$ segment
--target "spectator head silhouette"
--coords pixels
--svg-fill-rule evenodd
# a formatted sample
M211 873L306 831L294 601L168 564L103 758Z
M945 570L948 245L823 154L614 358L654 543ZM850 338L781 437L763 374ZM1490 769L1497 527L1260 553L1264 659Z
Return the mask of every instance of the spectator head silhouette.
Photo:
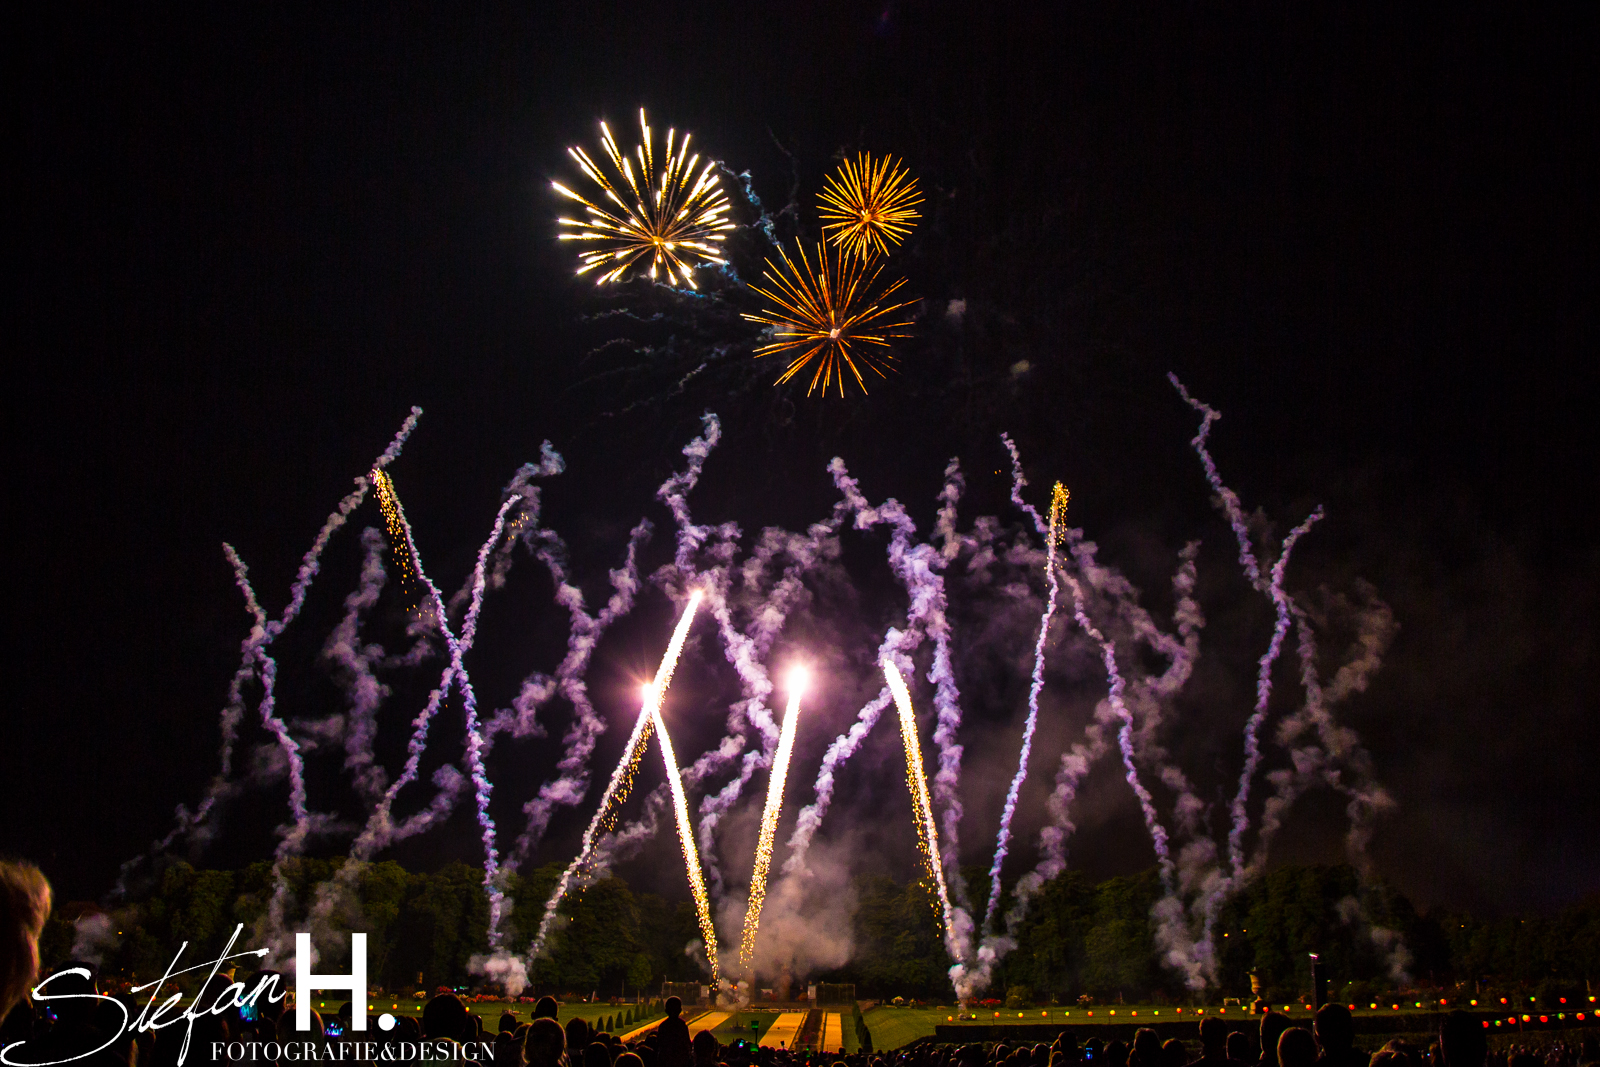
M612 1059L610 1047L605 1043L598 1041L592 1041L584 1049L582 1067L612 1067Z
M1439 1046L1444 1067L1484 1067L1488 1055L1487 1040L1482 1023L1467 1013L1459 1010L1449 1013L1442 1022L1439 1031ZM1594 1060L1593 1050L1586 1049L1582 1060L1589 1062ZM1595 1040L1591 1037L1585 1040L1586 1047Z
M1289 1019L1281 1012L1269 1011L1262 1015L1259 1030L1259 1036L1261 1051L1261 1061L1264 1067L1275 1067L1277 1063L1277 1043L1282 1034L1290 1025Z
M1135 1067L1162 1067L1161 1041L1155 1030L1148 1028L1141 1028L1136 1031L1128 1062Z
M1352 1049L1355 1035L1353 1018L1348 1008L1343 1004L1327 1003L1317 1010L1313 1021L1315 1041L1327 1055L1334 1057L1344 1057Z
M554 997L546 995L540 998L535 1007L532 1015L533 1019L545 1018L553 1020L558 1019L558 1003Z
M466 1040L475 1035L475 1027L471 1027L468 1010L459 997L452 993L442 993L427 1001L422 1014L422 1026L426 1039L433 1040L447 1038Z
M1278 1059L1281 1067L1313 1067L1317 1059L1317 1044L1312 1032L1301 1027L1288 1027L1280 1037L1277 1046Z
M1202 1056L1208 1058L1222 1058L1225 1053L1225 1044L1229 1031L1226 1023L1218 1017L1213 1016L1202 1020L1199 1026L1199 1034L1202 1046Z
M530 1023L524 1037L523 1054L528 1067L559 1067L566 1048L566 1034L553 1017L541 1016Z
M676 996L669 996L664 1003L664 1010L666 1015L670 1018L675 1018L681 1015L682 1009L682 1002L680 998Z
M590 1031L586 1021L580 1017L575 1017L566 1024L566 1036L567 1048L573 1050L573 1059L580 1055L579 1050L584 1049L590 1042Z
M696 1067L716 1067L720 1054L720 1045L713 1033L708 1030L702 1030L693 1038L692 1045L693 1056Z
M645 1067L643 1058L639 1055L633 1052L624 1052L617 1056L613 1063L613 1067Z
M22 1001L34 983L39 971L38 941L51 909L51 892L49 884L37 867L27 863L0 861L0 1020L4 1020L13 1006Z
M1189 1061L1188 1052L1182 1041L1176 1038L1170 1038L1162 1045L1164 1067L1184 1067Z
M1241 1031L1233 1031L1227 1037L1225 1046L1227 1057L1243 1062L1250 1058L1250 1040L1248 1035Z
M516 1014L511 1011L503 1011L498 1019L497 1031L502 1033L513 1032L518 1028L518 1020Z

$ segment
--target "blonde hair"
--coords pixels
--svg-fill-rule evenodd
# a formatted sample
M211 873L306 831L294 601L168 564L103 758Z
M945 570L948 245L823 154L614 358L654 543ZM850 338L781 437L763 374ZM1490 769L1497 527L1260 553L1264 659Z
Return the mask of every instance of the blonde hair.
M39 970L38 940L52 908L52 895L48 881L36 866L25 862L0 860L0 1021L25 997Z

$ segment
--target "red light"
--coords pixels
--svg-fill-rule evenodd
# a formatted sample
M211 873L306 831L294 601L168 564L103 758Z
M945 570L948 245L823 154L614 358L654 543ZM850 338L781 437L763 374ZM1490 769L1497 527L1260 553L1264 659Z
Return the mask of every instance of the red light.
M1548 1023L1548 1017L1542 1014L1539 1018L1540 1023Z

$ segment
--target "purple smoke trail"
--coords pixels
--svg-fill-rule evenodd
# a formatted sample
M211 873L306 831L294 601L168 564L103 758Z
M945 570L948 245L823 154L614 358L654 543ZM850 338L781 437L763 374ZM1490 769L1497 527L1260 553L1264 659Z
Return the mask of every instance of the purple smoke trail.
M737 801L757 768L771 767L780 732L766 703L773 688L764 660L790 614L808 596L803 578L821 563L839 558L837 532L841 517L837 513L830 522L812 524L804 536L773 528L764 529L749 559L738 569L742 597L751 602L749 624L743 631L733 622L733 597L723 581L712 581L710 600L727 659L740 678L744 698L731 709L730 720L740 735L744 720L752 724L761 735L761 747L746 751L738 773L718 792L701 800L698 837L704 871L714 896L722 895L723 885L714 850L714 833L721 820ZM789 560L768 591L762 592L763 580L776 569L776 561L781 554ZM720 574L733 574L731 567Z
M1236 880L1242 876L1244 863L1243 838L1248 826L1248 800L1253 778L1260 761L1259 730L1267 715L1272 686L1271 671L1280 651L1290 620L1290 601L1282 586L1287 564L1295 544L1324 514L1319 506L1285 538L1279 557L1272 570L1268 591L1277 613L1274 631L1267 650L1260 659L1258 676L1256 705L1245 727L1245 762L1231 809L1232 821L1228 842L1231 879Z
M561 469L549 470L552 452L546 442L544 465L524 464L508 486L489 538L480 549L470 581L471 596L459 641L451 631L442 595L423 567L411 527L392 485L387 486L394 524L406 546L413 573L426 592L420 623L437 628L449 651L449 661L425 705L413 721L403 770L383 791L335 878L318 889L312 917L314 924L323 922L352 886L372 855L396 841L420 833L448 816L466 779L448 764L433 774L436 791L428 806L397 827L391 813L398 794L417 777L432 722L453 684L461 690L464 705L468 772L473 783L485 849L485 890L490 906L490 945L499 949L504 908L495 827L487 809L492 787L483 767L484 743L478 724L475 695L463 659L474 642L485 589L489 582L489 561L507 526L507 515L515 511L516 537L525 537L537 522L540 495L529 479Z
M1352 823L1347 843L1351 861L1365 877L1372 867L1365 848L1374 817L1395 803L1375 781L1371 758L1354 730L1337 723L1330 709L1353 693L1365 690L1397 628L1391 610L1368 589L1368 603L1359 611L1356 654L1341 666L1325 690L1316 668L1318 653L1310 621L1297 604L1294 608L1302 682L1307 696L1303 708L1280 724L1278 741L1290 751L1291 767L1268 775L1276 790L1265 803L1254 856L1245 869L1246 880L1264 871L1270 844L1292 804L1305 789L1320 781L1345 794L1350 801L1347 811ZM1299 745L1300 736L1314 727L1320 743ZM1347 782L1345 771L1355 780Z
M937 725L933 736L940 756L933 792L942 804L940 859L956 902L946 934L955 963L951 970L961 970L970 959L973 924L965 884L959 873L959 824L964 811L957 791L963 747L955 741L961 720L960 699L950 654L950 628L946 615L946 596L941 572L946 563L944 556L929 544L911 544L916 526L899 502L890 497L879 507L870 505L838 456L828 466L843 499L837 507L854 516L853 527L862 531L884 523L891 527L888 562L910 598L910 613L924 620L923 629L934 641L933 663L927 677L933 683ZM959 489L948 489L940 496L950 508ZM959 470L947 470L947 480L959 477Z
M991 886L983 926L986 937L992 934L1001 892L1001 874L1010 841L1010 827L1021 788L1025 781L1038 714L1038 701L1044 685L1044 658L1050 622L1056 608L1059 584L1056 573L1056 543L1046 522L1041 532L1045 538L1047 547L1046 566L1048 593L1046 608L1041 616L1035 650L1028 704L1017 768L1007 793L1002 811L995 852L990 872ZM1022 498L1021 491L1027 482L1021 473L1016 447L1008 435L1002 434L1002 439L1012 456L1014 469L1011 498L1016 505L1031 515L1037 528L1043 522L1039 513Z
M177 811L177 825L146 854L158 854L167 850L180 837L198 837L202 843L210 836L201 829L217 803L229 791L235 745L244 713L243 687L252 675L258 674L265 648L294 620L302 606L307 590L320 568L320 555L331 538L363 500L370 487L367 475L356 477L354 489L342 499L334 512L329 515L300 564L289 601L279 619L268 623L250 591L247 599L257 623L241 645L241 662L229 686L229 696L220 719L221 733L220 766L199 806L191 813L181 804ZM382 470L397 458L423 412L420 407L414 407L371 469ZM126 893L126 880L139 858L123 864L113 896L119 899Z
M893 698L887 685L859 711L852 726L832 742L825 754L814 785L815 799L799 811L795 829L788 843L790 854L783 867L784 876L795 877L806 870L805 863L810 844L832 802L837 768L854 755ZM904 631L890 626L874 657L877 663L894 654L904 655L908 662L926 635L929 613L938 601L912 592ZM941 566L957 558L963 543L955 528L956 509L964 484L958 461L952 459L947 465L944 482L939 498L941 505L934 533L945 545L940 554ZM844 474L842 461L837 460L836 482L844 492L844 498L835 508L835 523L851 513L879 522L854 481ZM913 530L908 521L892 526L890 559L902 558L909 550L909 538Z
M1215 463L1206 446L1212 424L1222 416L1219 412L1191 396L1185 387L1174 373L1169 372L1168 378L1185 402L1202 415L1201 427L1191 443L1201 460L1209 484L1217 497L1237 540L1240 562L1251 585L1258 590L1265 590L1260 567L1251 545L1249 532L1238 496L1223 484Z
M1267 594L1274 604L1276 619L1273 635L1259 665L1256 706L1245 727L1245 763L1231 811L1232 821L1228 840L1230 873L1228 884L1237 884L1244 868L1243 837L1248 827L1247 803L1252 780L1260 758L1258 731L1265 718L1272 687L1271 673L1288 629L1291 603L1281 584L1293 546L1323 514L1320 506L1286 537L1269 581L1264 582L1237 494L1225 486L1206 444L1212 424L1221 417L1220 413L1191 395L1174 373L1167 376L1182 399L1203 416L1201 426L1192 443L1202 463L1208 481L1236 537L1241 565L1252 585ZM1220 902L1219 898L1207 902L1208 916Z
M640 583L637 562L638 549L651 535L652 525L645 519L632 530L623 567L609 572L613 593L597 617L588 614L582 592L567 581L564 545L550 532L538 550L556 585L556 601L568 609L571 619L567 652L554 677L539 677L527 679L511 711L500 713L491 725L491 732L509 728L519 737L537 734L536 710L558 692L572 704L575 716L562 741L563 756L557 766L557 778L542 785L536 797L524 804L525 828L517 842L511 868L519 868L543 838L556 807L577 805L586 794L590 783L588 763L599 736L607 726L592 704L584 676L601 637L611 624L631 611Z
M1320 506L1286 537L1269 579L1264 580L1253 548L1238 496L1225 486L1206 444L1212 425L1221 414L1190 395L1175 373L1167 376L1183 400L1203 416L1200 428L1192 443L1202 463L1208 481L1236 537L1241 565L1252 585L1273 600L1276 617L1273 634L1259 664L1256 705L1245 726L1245 762L1231 810L1231 825L1228 839L1229 875L1214 882L1202 901L1204 924L1201 946L1209 951L1217 912L1224 897L1241 882L1245 864L1243 838L1248 828L1248 799L1253 779L1260 760L1259 730L1267 714L1272 685L1271 673L1288 630L1292 603L1282 587L1285 570L1294 544L1324 515Z
M1117 740L1126 771L1125 777L1137 797L1156 852L1162 881L1169 895L1173 892L1174 866L1169 854L1167 833L1160 821L1151 795L1140 779L1135 762L1135 755L1132 742L1133 718L1124 701L1125 683L1115 659L1115 644L1097 629L1086 614L1082 590L1072 574L1062 573L1073 595L1075 619L1086 634L1100 646L1104 665L1110 684L1109 703L1120 723Z
M385 771L374 759L373 744L377 730L377 709L389 694L389 688L378 680L374 667L383 658L384 650L378 644L362 645L360 638L361 619L378 601L386 580L383 562L385 544L383 531L370 527L362 531L361 539L365 554L358 586L345 600L346 613L325 644L322 655L334 663L342 686L349 695L350 706L345 733L346 760L343 767L352 773L352 785L368 804L376 803L388 781Z
M1163 882L1170 893L1173 880L1173 865L1169 855L1167 834L1158 817L1152 797L1139 778L1134 758L1133 739L1134 719L1124 700L1126 685L1115 659L1115 644L1093 625L1085 611L1083 591L1077 579L1063 570L1060 575L1067 581L1073 597L1075 619L1086 634L1100 646L1110 688L1107 700L1119 723L1118 742L1126 770L1126 779L1138 799L1156 851ZM1041 534L1049 536L1048 523L1021 496L1021 488L1026 485L1017 448L1008 436L1002 435L1012 461L1013 484L1012 499L1019 507L1030 515ZM1067 535L1076 545L1082 537L1078 531L1069 531Z

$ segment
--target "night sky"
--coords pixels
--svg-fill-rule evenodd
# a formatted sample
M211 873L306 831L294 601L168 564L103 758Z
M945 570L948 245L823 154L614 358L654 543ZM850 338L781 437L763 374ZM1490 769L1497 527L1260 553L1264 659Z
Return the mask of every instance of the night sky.
M652 495L710 409L728 433L693 500L699 519L802 528L833 506L826 461L843 455L873 500L896 495L928 529L946 459L961 455L972 487L964 514L1018 519L1006 503L999 432L1016 436L1038 495L1057 476L1074 489L1072 520L1159 605L1179 547L1200 537L1216 670L1174 729L1174 749L1217 796L1232 776L1270 608L1246 588L1188 442L1197 422L1164 380L1169 369L1224 414L1212 440L1226 480L1282 534L1321 502L1328 518L1297 552L1290 590L1373 584L1401 627L1372 688L1343 708L1398 803L1372 846L1378 872L1419 902L1502 912L1555 907L1599 889L1600 542L1595 533L1597 19L1593 6L1197 5L830 4L222 6L107 13L67 7L14 31L7 440L6 695L0 717L0 850L39 861L66 899L96 899L215 773L218 714L248 623L219 546L235 544L274 611L319 523L416 403L427 413L394 471L429 567L449 590L465 578L508 478L549 439L571 464L545 498L593 600L639 515L657 522L651 565L667 559L671 521ZM597 119L629 132L639 105L741 172L784 233L816 234L815 193L843 152L890 151L905 158L928 197L921 226L897 260L923 303L898 375L865 398L809 399L752 358L739 286L725 285L720 311L641 284L609 295L571 277L571 250L552 240L567 144L593 144ZM486 701L504 704L528 669L552 667L566 626L534 561L487 608L475 674ZM280 646L288 714L327 712L338 700L316 653L360 564L355 531L342 532L299 627ZM966 862L984 863L1022 711L971 682ZM650 669L671 616L657 591L599 654L591 682L613 725L595 760L602 776L622 741L626 680ZM1136 807L1111 766L1088 800L1071 860L1099 877L1151 864ZM269 856L283 787L261 790L199 862L234 865ZM1344 823L1335 799L1311 796L1279 840L1278 859L1338 861ZM842 795L834 826L865 820L900 782L889 732ZM508 820L557 757L543 741L494 766ZM469 819L399 855L415 865L478 857ZM682 895L666 840L625 873ZM861 541L862 596L893 603L879 542ZM823 746L855 709L843 697L799 757L807 791ZM889 874L914 875L908 825L878 840ZM539 861L569 857L587 809L560 820ZM710 638L687 676L685 696L716 691ZM741 277L758 274L763 246L750 229L732 241ZM719 714L677 739L691 753L719 736ZM1069 732L1063 726L1033 772L1044 783ZM313 781L325 798L339 789L331 763ZM657 322L594 316L626 307ZM408 717L425 689L393 698Z

